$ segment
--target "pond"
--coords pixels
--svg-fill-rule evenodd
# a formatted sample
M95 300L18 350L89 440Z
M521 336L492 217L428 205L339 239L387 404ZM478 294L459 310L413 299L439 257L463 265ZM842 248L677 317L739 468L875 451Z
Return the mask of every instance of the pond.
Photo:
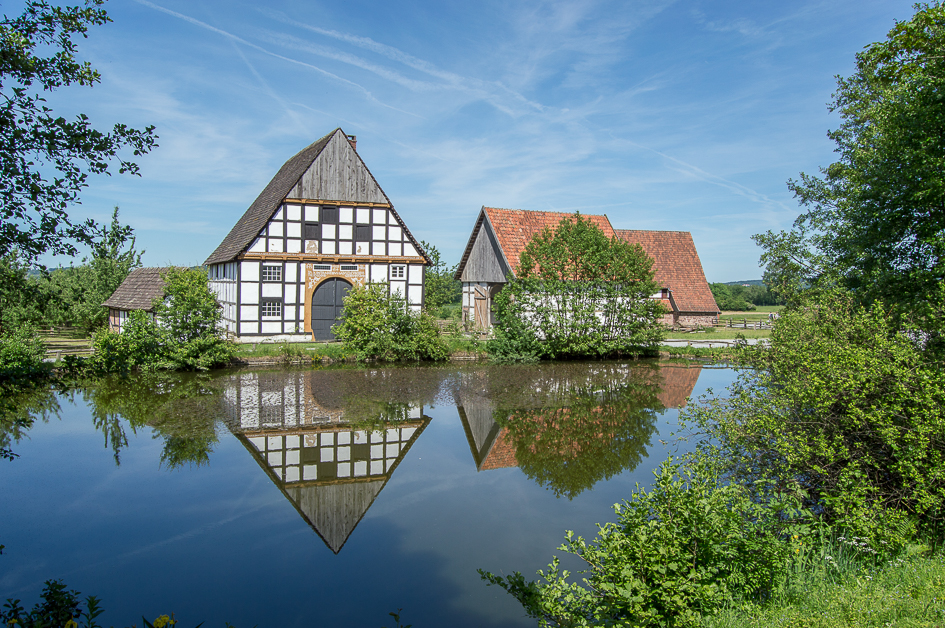
M679 449L672 437L680 406L711 388L722 390L735 378L731 368L639 361L496 366L239 370L204 375L154 376L108 379L66 394L33 397L27 404L44 417L23 434L4 434L19 458L0 462L1 543L0 598L20 598L31 607L47 578L63 579L69 587L103 599L102 625L126 626L173 611L184 627L204 621L210 626L393 626L389 612L401 609L401 620L416 627L533 626L516 601L480 580L477 567L505 575L518 570L529 576L547 565L567 530L592 538L597 523L613 519L612 505L627 497L637 483L648 484L657 465Z

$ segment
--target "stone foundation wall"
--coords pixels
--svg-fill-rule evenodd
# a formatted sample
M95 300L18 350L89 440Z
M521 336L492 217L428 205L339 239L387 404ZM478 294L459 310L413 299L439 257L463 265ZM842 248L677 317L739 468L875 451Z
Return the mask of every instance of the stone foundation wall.
M678 326L690 328L695 327L713 327L716 317L711 315L691 314L679 314L677 321Z

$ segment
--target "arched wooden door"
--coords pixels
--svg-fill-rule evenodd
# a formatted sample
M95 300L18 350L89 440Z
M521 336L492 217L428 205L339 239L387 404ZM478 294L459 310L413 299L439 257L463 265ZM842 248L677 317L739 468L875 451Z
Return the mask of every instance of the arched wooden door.
M342 314L343 304L343 299L353 285L343 279L331 278L321 283L313 293L311 307L311 322L314 340L334 340L335 336L331 331L331 327L336 324Z

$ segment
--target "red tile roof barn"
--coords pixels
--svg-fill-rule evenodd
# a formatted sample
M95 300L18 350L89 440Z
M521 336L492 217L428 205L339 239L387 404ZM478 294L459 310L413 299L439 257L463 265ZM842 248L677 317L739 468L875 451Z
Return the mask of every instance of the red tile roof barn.
M547 228L554 229L563 219L575 217L573 213L518 210L482 207L491 225L510 268L515 272L518 268L520 255L530 240ZM582 217L599 227L609 237L613 237L615 232L606 216L594 215L582 215Z
M673 299L679 312L684 313L711 312L716 313L720 312L706 280L700 260L690 233L682 231L663 231L625 230L617 229L616 234L622 239L633 244L639 244L654 261L655 280L663 287L671 290Z

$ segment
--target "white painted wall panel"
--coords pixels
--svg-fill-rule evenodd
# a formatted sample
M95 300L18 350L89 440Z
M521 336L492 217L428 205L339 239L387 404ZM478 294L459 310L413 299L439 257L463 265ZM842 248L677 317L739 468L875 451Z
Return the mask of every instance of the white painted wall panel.
M353 222L353 208L347 207L340 207L339 210L339 222L342 223L349 223L349 224Z
M370 224L370 210L366 208L357 208L356 212L357 224Z
M304 217L305 221L312 222L317 222L319 219L319 210L318 206L312 206L306 205L304 209Z
M408 286L408 302L411 304L422 304L422 286Z
M390 225L394 225L398 224L396 219L393 214L393 212L390 212L388 216L388 222Z
M241 279L244 281L258 281L259 277L259 271L260 263L257 261L241 261Z
M240 308L240 319L246 321L251 321L258 320L259 307L256 305L241 305Z
M251 245L247 251L254 252L265 252L265 238L256 238Z
M391 294L398 293L405 298L407 294L406 291L406 283L402 281L390 281L390 290Z
M302 209L300 205L292 204L286 205L286 215L289 220L301 220L302 216Z
M335 254L335 241L331 240L323 240L321 247L321 253L328 255Z
M287 237L298 238L302 237L301 223L286 223L286 231L285 233Z
M386 255L386 242L373 242L371 250L373 255L377 255L384 256Z
M339 242L339 247L338 252L339 254L348 255L352 254L352 250L353 246L352 242L347 241Z
M252 322L251 323L241 322L239 326L239 334L254 334L258 333L258 323Z
M296 284L285 285L284 303L288 304L292 304L296 303L297 299L297 294L298 288Z
M402 256L402 245L399 243L388 243L388 254L391 256Z
M370 268L370 282L374 283L387 281L388 277L388 266L381 264L372 264Z
M301 252L301 240L297 239L290 239L286 241L286 252L291 253L297 253Z
M290 263L286 263L285 268L284 275L286 283L292 283L297 281L297 271L298 267L296 263L288 262Z
M284 234L283 226L283 222L270 221L268 229L268 235L271 237L282 237Z
M387 210L383 209L373 209L373 222L377 224L386 224L387 220Z
M422 283L423 279L423 266L416 264L411 264L407 266L408 274L408 281L413 284L418 284Z
M351 240L353 237L353 229L352 225L339 225L338 230L338 235L339 239L346 240Z
M282 333L282 322L271 322L265 321L261 323L261 333L268 334L278 334Z
M410 243L405 243L404 246L404 253L403 251L404 256L413 257L418 255L416 248Z
M269 239L268 244L268 251L271 252L279 252L279 253L283 252L283 241L280 239Z
M336 236L336 225L326 224L322 226L322 237L325 239L334 239Z
M262 296L270 298L282 298L283 294L283 285L280 283L262 283Z
M241 286L241 299L242 303L254 304L258 304L258 283L252 282L243 282Z
M386 240L386 227L380 226L375 226L372 228L373 240L377 241L378 240Z
M274 215L274 220L283 220L284 216L283 209L283 207L280 207L276 212Z
M402 241L402 229L398 226L393 226L388 228L388 237L389 241L396 242Z

